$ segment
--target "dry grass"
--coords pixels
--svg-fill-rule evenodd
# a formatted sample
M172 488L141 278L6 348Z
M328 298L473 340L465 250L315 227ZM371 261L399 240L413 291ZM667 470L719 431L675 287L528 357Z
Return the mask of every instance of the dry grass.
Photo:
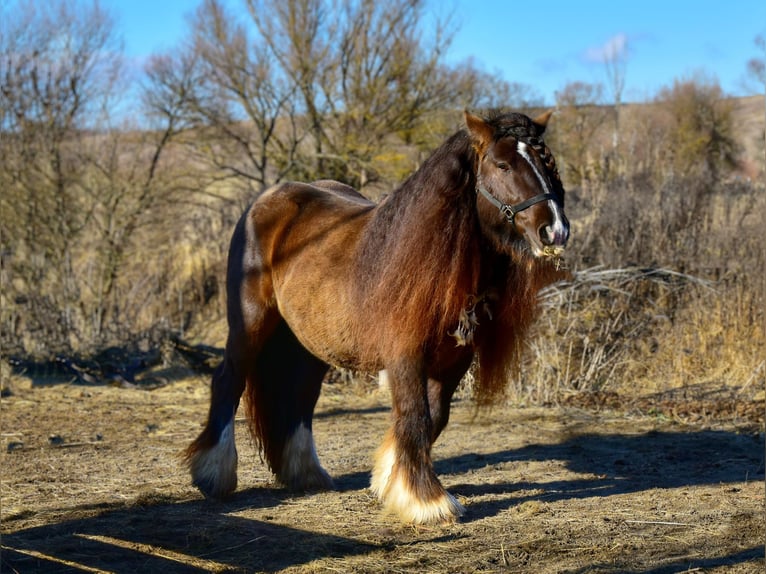
M320 459L336 480L338 491L298 495L277 487L248 439L246 425L238 419L236 430L240 459L240 489L229 501L205 502L192 486L178 455L198 431L207 409L207 381L183 378L153 391L102 386L61 385L30 387L27 381L12 379L9 395L0 404L3 426L0 465L2 512L2 572L197 572L558 572L571 574L593 572L697 571L746 574L763 570L763 443L756 424L736 425L723 421L691 425L656 416L627 416L607 411L597 415L575 408L497 408L477 413L471 401L456 401L450 423L434 450L436 469L446 487L466 506L468 513L459 523L425 528L405 527L383 513L368 489L371 457L389 423L388 398L366 382L352 392L350 380L325 389L314 425ZM11 441L24 446L8 450Z
M695 387L727 389L743 400L763 401L765 340L759 313L752 313L759 295L745 290L738 284L732 288L666 269L613 269L594 268L575 273L571 282L554 286L543 294L543 313L532 338L522 378L512 384L511 399L522 404L556 404L575 393L616 393L627 399Z

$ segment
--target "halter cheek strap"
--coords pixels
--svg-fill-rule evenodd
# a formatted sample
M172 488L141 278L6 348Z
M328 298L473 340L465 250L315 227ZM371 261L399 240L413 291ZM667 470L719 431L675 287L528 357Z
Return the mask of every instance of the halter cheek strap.
M556 201L557 197L552 193L548 192L536 195L515 205L506 204L495 197L482 185L478 183L477 191L482 194L485 198L493 204L515 229L515 215L520 212L538 203L550 200Z

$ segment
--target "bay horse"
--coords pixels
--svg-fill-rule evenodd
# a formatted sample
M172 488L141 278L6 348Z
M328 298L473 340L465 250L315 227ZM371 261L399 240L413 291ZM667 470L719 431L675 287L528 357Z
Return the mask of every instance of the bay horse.
M208 497L220 498L235 490L237 482L234 417L243 393L250 432L278 482L294 490L333 489L333 482L318 460L312 433L312 417L323 379L330 365L358 371L386 371L389 380L393 420L375 457L371 488L385 507L407 523L434 523L456 520L465 510L441 485L432 465L431 447L448 422L451 397L474 359L478 360L474 390L480 405L497 398L518 366L522 341L536 314L537 291L562 277L558 263L569 236L569 223L564 213L564 191L552 154L542 139L551 111L534 119L519 113L490 113L486 118L465 111L465 126L449 138L399 187L376 205L346 184L325 180L310 183L281 183L262 192L243 215L233 233L228 258L227 283L228 336L223 361L212 377L211 401L206 426L184 453L195 485Z

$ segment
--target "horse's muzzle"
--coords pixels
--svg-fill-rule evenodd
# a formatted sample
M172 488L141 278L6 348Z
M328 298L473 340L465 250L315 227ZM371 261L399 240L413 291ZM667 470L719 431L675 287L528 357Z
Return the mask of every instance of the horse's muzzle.
M553 221L538 228L538 236L543 246L544 252L554 252L559 253L563 251L568 241L570 232L570 227L569 222L563 211L563 207L554 202L551 202Z
M569 223L565 219L562 221L556 221L554 224L542 226L539 231L539 236L542 243L545 247L555 247L563 249L567 244L569 237Z

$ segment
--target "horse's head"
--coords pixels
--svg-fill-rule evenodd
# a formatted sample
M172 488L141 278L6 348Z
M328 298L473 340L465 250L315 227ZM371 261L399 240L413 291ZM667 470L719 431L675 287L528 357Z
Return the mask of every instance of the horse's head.
M522 114L510 113L484 118L465 112L465 119L473 146L479 156L476 171L477 207L482 227L499 248L506 250L520 237L525 240L536 257L558 257L564 251L569 235L569 223L564 213L564 191L552 154L541 138L552 112L544 114L533 120Z

